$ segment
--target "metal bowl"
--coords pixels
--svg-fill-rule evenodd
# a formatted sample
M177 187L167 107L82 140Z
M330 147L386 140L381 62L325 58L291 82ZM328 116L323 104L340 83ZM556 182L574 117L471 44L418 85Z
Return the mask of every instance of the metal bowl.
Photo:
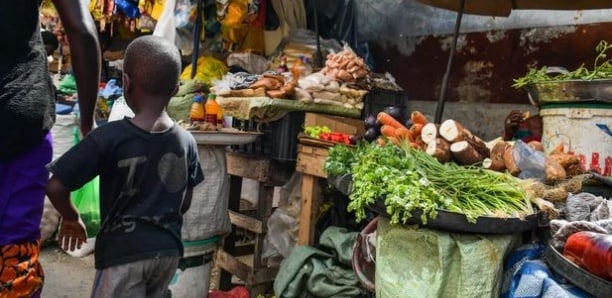
M542 104L556 103L589 102L597 102L612 103L612 79L600 79L596 80L577 80L555 81L548 81L532 84L525 86L532 104L538 106Z
M590 273L571 262L555 249L551 246L549 246L546 251L545 255L547 263L549 264L551 269L571 282L571 283L585 291L597 297L610 297L612 290L612 282L603 279Z

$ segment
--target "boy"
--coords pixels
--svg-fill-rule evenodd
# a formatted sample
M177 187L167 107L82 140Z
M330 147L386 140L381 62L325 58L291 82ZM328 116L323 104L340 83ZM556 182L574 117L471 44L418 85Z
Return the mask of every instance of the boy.
M70 192L77 189L96 176L100 175L100 207L102 223L95 245L95 266L97 270L91 297L162 297L176 270L183 249L181 239L182 214L189 208L192 188L203 180L195 141L191 135L171 120L166 111L169 100L177 91L180 72L180 56L177 48L171 43L158 37L147 36L135 39L125 51L123 82L125 100L135 114L134 118L110 122L92 131L86 138L48 167L53 174L47 186L47 193L51 201L63 218L58 237L63 248L73 250L80 247L86 238L86 232L79 220L79 215L69 197Z

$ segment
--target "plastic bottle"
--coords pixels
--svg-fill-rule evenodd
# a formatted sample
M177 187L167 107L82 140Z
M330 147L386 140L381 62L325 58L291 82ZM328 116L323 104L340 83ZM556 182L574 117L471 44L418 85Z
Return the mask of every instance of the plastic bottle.
M193 102L190 109L189 118L191 123L198 122L204 122L205 120L205 107L203 103L203 97L199 95L198 95L193 98Z
M218 127L219 121L220 120L221 122L223 118L219 119L219 115L222 115L221 109L216 101L216 96L214 93L210 93L206 102L205 107L206 114L205 119L205 121L209 123Z

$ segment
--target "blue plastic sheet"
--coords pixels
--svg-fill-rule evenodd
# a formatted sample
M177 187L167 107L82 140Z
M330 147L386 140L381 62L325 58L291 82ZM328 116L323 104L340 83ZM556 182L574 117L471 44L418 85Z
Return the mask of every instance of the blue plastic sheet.
M535 242L523 246L514 251L507 259L504 265L504 281L501 298L575 298L592 297L589 294L569 283L561 277L551 272L544 260L545 245L539 242Z

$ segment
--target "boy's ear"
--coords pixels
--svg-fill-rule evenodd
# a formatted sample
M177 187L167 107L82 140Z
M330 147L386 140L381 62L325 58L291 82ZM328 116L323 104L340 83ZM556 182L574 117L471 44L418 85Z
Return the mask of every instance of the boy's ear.
M130 91L132 87L131 84L131 80L128 74L124 72L122 76L122 82L124 91L126 92Z

